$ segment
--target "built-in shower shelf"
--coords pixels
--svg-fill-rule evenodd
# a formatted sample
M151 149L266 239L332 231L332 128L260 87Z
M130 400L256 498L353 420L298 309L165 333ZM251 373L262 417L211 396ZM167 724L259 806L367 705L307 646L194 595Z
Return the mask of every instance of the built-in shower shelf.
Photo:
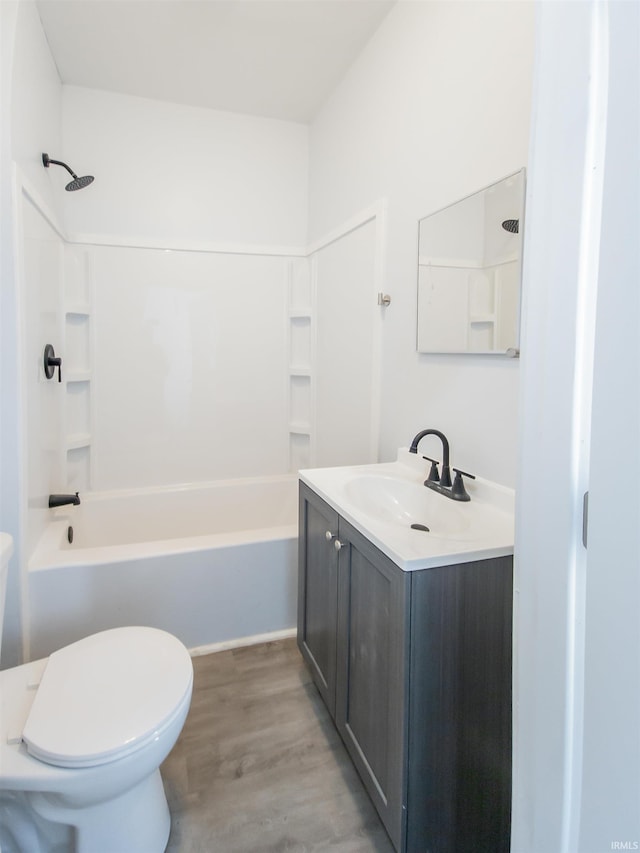
M496 318L494 314L479 314L475 315L472 315L468 321L472 324L481 324L494 323Z
M89 303L75 303L71 304L68 304L65 311L66 315L75 315L83 317L88 317L91 313L91 309Z
M420 267L431 267L451 269L455 269L484 270L492 267L496 267L506 265L518 261L519 257L517 253L511 253L487 258L483 257L470 258L452 257L437 257L419 256L418 263Z
M287 302L288 336L287 346L288 352L288 396L287 405L288 413L289 471L296 472L302 468L312 467L313 451L313 428L314 410L313 401L314 379L314 346L313 307L315 302L312 266L308 258L292 258L288 263L288 297Z
M420 256L418 260L419 266L424 267L433 267L451 269L464 269L475 270L482 269L484 265L483 259L480 257L475 258L443 257Z
M77 433L68 436L66 442L67 450L72 450L87 447L91 444L91 435L88 433Z
M507 254L485 259L484 264L485 268L502 266L519 261L519 253L513 253L511 254Z
M311 431L311 427L310 424L301 422L289 423L289 433L296 435L310 435Z
M91 370L75 370L67 373L65 378L67 383L74 383L89 382L91 379Z
M62 431L62 448L64 452L66 480L65 492L88 492L91 487L93 420L93 397L94 301L94 291L92 249L82 245L69 244L65 247L64 298L62 309L64 314L64 345L62 349L62 378L65 386Z

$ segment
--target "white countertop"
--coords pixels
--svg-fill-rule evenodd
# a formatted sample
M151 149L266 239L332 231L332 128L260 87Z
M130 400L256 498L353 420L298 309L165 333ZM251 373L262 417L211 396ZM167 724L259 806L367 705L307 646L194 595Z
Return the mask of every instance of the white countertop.
M514 490L480 478L475 480L465 479L465 487L471 498L469 502L454 501L423 486L430 467L420 455L410 454L406 448L400 448L396 462L331 468L306 469L299 472L299 478L404 571L408 571L509 555L513 554L514 532ZM410 524L417 522L429 527L429 532L412 529Z

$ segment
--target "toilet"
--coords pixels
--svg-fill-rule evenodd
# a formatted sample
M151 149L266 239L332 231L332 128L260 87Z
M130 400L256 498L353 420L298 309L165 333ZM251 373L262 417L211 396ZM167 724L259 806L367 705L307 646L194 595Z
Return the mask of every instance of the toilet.
M0 672L0 847L4 853L45 853L70 849L78 853L160 853L165 850L170 830L170 817L159 767L176 742L185 721L192 695L193 669L189 653L179 640L163 630L146 627L122 627L100 632L58 650L47 658ZM10 536L0 533L0 628L1 632L8 563L13 548Z

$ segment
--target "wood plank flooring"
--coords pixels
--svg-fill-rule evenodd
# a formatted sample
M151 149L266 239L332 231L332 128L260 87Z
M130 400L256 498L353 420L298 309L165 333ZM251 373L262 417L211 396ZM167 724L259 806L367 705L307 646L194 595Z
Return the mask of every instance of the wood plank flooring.
M293 638L194 658L195 682L191 709L180 738L161 768L172 817L172 829L166 853L311 853L329 851L340 853L393 853L393 849L305 667Z

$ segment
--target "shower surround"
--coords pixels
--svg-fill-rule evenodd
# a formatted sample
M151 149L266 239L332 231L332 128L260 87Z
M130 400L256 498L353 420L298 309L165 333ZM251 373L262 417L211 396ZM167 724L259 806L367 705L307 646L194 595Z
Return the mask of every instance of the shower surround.
M289 469L308 462L310 431L292 448L291 420L311 417L300 410L310 400L291 394L291 302L309 307L308 260L264 251L183 250L69 242L58 219L28 182L18 176L26 327L27 398L29 498L23 590L27 612L25 646L29 657L42 656L101 627L140 623L167 629L191 647L250 642L251 638L291 632L295 621L296 480ZM41 352L46 341L62 356L62 382L46 379ZM80 491L81 506L53 511L47 507L50 493ZM67 542L67 527L75 527L74 546ZM312 350L296 338L295 352Z

